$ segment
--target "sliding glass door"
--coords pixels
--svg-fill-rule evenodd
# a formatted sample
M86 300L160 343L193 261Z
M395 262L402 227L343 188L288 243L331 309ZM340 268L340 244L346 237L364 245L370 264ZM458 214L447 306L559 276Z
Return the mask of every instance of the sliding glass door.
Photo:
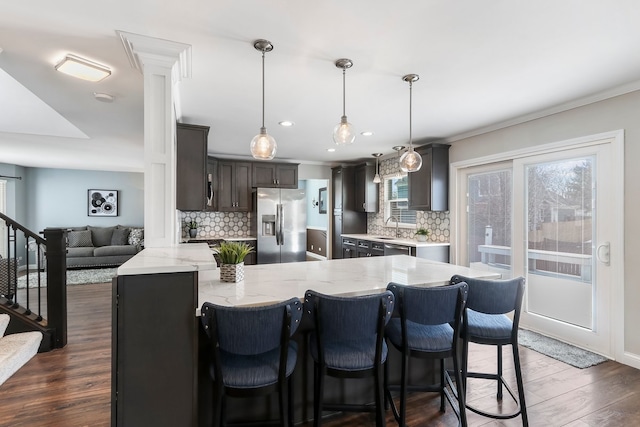
M609 248L613 233L614 211L611 194L612 185L611 145L603 142L585 147L559 150L543 154L521 156L510 161L461 169L459 176L461 202L460 240L459 262L473 268L499 272L503 278L523 275L526 279L526 292L521 325L605 355L611 355L611 300L613 277L609 256Z

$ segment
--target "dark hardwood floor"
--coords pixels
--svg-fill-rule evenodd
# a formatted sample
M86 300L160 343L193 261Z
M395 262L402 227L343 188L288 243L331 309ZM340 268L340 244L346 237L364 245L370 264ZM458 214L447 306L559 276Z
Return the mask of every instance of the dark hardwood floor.
M43 426L70 427L110 425L111 336L111 284L68 286L68 344L65 348L37 355L0 387L0 427ZM577 427L594 426L640 426L640 371L611 361L586 369L578 369L522 347L521 355L530 425L547 427L564 426ZM457 421L450 407L443 415L438 411L439 398L435 393L411 394L408 406L408 426L457 426ZM469 402L483 408L495 408L495 386L470 381ZM326 427L348 426L359 427L375 425L371 414L349 414L328 417L322 425ZM474 370L494 366L495 358L494 348L473 347L470 362ZM520 418L498 422L468 412L470 426L521 426ZM513 378L512 364L507 362L511 358L505 357L505 377ZM506 412L513 408L506 395L501 409ZM387 422L390 427L396 425L389 410Z

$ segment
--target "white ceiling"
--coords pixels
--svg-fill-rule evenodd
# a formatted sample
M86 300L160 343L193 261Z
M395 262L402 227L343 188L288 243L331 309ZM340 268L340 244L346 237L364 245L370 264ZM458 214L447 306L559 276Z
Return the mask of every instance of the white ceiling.
M534 1L492 0L410 0L395 2L372 0L327 0L320 2L284 0L204 1L113 0L108 2L78 0L1 2L0 10L0 162L27 166L136 171L143 171L143 76L130 66L116 30L192 44L192 78L179 83L181 122L211 126L208 153L234 157L248 157L250 139L259 131L261 120L261 54L253 48L253 40L264 37L274 43L274 50L266 55L266 127L279 144L276 159L328 163L370 157L372 152L393 153L392 146L408 143L409 86L401 78L410 72L421 75L413 87L413 140L459 137L568 108L640 88L640 3L636 0L538 0ZM355 143L329 154L326 149L332 146L331 131L342 115L342 76L334 61L345 56L355 63L347 73L346 114L358 131L374 131L371 137L358 136ZM81 81L55 71L53 66L68 52L110 66L113 75L99 83ZM94 91L116 96L112 104L94 100ZM276 123L292 119L296 126L285 129Z

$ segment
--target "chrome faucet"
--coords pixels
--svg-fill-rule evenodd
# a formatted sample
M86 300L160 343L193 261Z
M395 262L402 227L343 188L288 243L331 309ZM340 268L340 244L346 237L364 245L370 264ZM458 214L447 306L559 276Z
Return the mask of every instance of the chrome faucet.
M390 220L391 220L395 221L396 225L395 232L395 237L397 238L399 237L399 233L398 226L399 222L397 218L395 216L391 216L385 221L385 225L387 225Z

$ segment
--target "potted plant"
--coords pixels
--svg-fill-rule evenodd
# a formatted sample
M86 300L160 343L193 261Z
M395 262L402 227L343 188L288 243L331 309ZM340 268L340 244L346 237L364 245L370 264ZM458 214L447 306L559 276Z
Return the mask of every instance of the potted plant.
M187 222L187 224L189 231L189 235L191 238L195 238L197 235L197 231L198 223L194 220L190 220L192 221Z
M416 230L415 234L417 238L418 241L425 242L430 234L430 230L422 227L421 227Z
M253 248L245 242L222 241L216 251L220 259L221 264L220 269L220 280L223 282L230 282L234 283L242 281L244 278L244 259L249 253L253 252Z

